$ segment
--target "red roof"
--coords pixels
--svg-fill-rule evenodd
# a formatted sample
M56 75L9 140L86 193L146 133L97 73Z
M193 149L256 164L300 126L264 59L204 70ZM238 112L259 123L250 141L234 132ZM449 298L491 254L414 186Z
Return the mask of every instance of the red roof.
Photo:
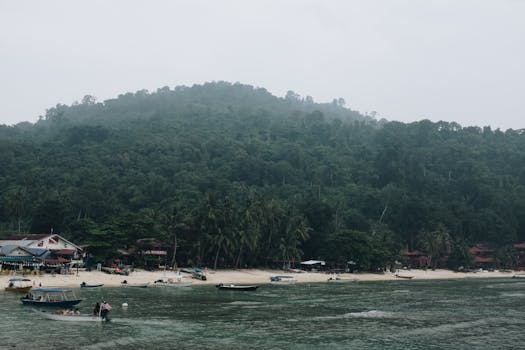
M525 241L524 243L514 244L513 247L519 249L525 249Z
M426 254L417 250L413 251L401 251L401 254L407 256L425 256Z
M51 258L43 259L44 263L48 264L65 263L69 263L70 261L70 260L60 257L56 258Z
M62 249L58 250L51 250L54 254L65 255L74 255L76 251L77 250L71 249Z
M473 247L468 250L473 254L482 253L494 252L496 250L489 248L483 248L477 247Z
M477 263L488 263L495 262L495 258L489 257L481 257L477 256L474 258L474 262Z

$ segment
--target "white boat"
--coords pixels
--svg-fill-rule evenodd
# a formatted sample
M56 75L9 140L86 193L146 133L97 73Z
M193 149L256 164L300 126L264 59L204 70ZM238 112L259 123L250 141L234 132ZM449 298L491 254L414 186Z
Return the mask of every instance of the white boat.
M515 274L511 277L514 278L525 278L525 274Z
M101 318L103 317L92 315L70 315L56 314L39 310L33 309L34 312L47 319L58 321L77 322L106 322L110 320Z
M298 281L292 276L284 275L280 275L278 276L274 276L270 277L270 280L272 284L285 285L292 285L296 283Z
M31 280L26 278L15 277L10 279L9 280L9 284L6 288L5 286L5 291L17 292L22 293L26 293L30 291L32 287L30 283L29 285L27 282L31 282Z
M154 286L163 287L189 287L191 286L193 282L191 281L184 281L182 275L174 275L172 276L164 276L154 282Z

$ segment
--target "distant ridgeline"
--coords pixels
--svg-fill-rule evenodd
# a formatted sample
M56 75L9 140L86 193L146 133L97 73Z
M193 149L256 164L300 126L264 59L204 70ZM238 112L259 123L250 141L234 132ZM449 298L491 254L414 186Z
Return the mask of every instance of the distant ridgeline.
M398 259L401 249L417 249L426 253L435 265L468 266L473 260L467 248L480 242L495 249L498 265L512 266L511 244L525 241L525 136L521 131L471 127L463 128L455 123L423 121L409 124L376 120L345 108L343 99L322 105L289 91L285 98L277 98L264 90L245 85L220 82L191 87L163 88L153 93L141 91L98 103L90 96L71 106L59 105L49 110L36 124L22 123L12 127L0 126L0 231L4 233L25 232L46 233L52 230L81 244L87 244L98 259L108 259L133 246L140 238L156 238L168 247L170 263L227 267L280 265L303 258L324 260L342 267L349 261L358 269L375 269L387 266Z

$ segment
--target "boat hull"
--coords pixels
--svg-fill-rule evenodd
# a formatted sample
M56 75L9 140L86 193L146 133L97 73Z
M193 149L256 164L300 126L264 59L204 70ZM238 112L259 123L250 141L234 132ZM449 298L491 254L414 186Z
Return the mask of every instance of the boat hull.
M122 287L139 288L147 288L149 284L150 283L146 283L144 284L121 284Z
M255 291L258 287L259 286L250 285L246 286L228 285L217 285L216 287L220 290L240 291Z
M415 277L413 276L407 276L399 275L395 275L396 278L405 279L412 279Z
M37 313L43 317L50 320L60 321L73 322L106 322L110 319L103 319L99 316L87 315L60 315L34 310Z
M80 288L87 288L85 289L94 288L99 288L103 286L105 284L89 285L82 285L81 283Z
M6 286L5 291L21 293L26 293L30 291L32 287L33 286L28 286L26 287L7 287Z
M68 300L52 301L41 301L23 298L21 300L24 305L29 305L39 307L62 307L64 308L71 307L78 304L83 300L81 299Z
M154 286L159 287L175 287L173 288L182 287L190 287L192 284L192 282L178 282L168 283L158 282L154 284Z

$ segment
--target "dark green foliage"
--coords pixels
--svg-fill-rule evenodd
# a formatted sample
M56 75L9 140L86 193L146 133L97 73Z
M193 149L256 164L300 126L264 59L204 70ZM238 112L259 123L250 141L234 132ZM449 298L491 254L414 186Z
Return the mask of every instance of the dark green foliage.
M99 103L90 95L72 106L56 105L35 125L22 123L13 127L0 126L0 228L2 232L48 232L51 228L79 243L90 243L101 258L114 256L117 249L127 249L144 237L156 237L170 245L170 261L174 263L230 267L283 265L304 258L322 259L343 265L353 259L361 269L381 269L394 262L401 248L425 249L434 255L433 265L441 264L449 253L449 264L468 266L469 258L464 252L465 246L479 242L502 246L525 239L525 137L521 130L494 131L489 128L462 127L454 123L423 121L411 124L379 122L345 108L343 99L321 105L290 92L283 98L276 98L265 90L243 85L219 82L192 87L162 88L153 93L140 91ZM458 248L457 241L467 242Z

